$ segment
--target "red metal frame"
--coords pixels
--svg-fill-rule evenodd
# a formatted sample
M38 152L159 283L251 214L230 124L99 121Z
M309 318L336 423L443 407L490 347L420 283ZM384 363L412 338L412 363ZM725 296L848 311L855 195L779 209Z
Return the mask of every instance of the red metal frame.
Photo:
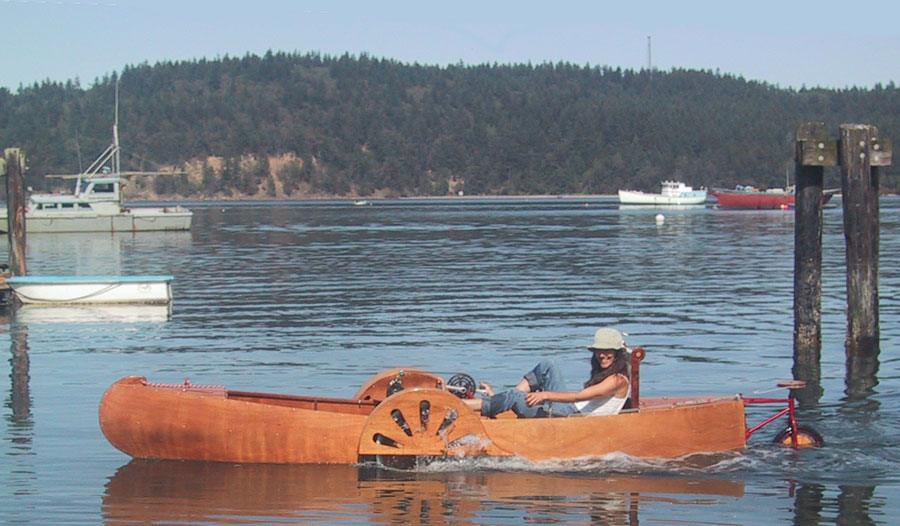
M777 403L782 404L787 403L787 407L779 411L773 415L754 426L746 429L746 439L749 439L752 434L770 423L787 414L789 421L791 432L791 444L794 448L798 447L798 438L797 423L795 415L795 401L792 395L787 398L745 398L741 395L739 395L745 406L748 405L771 404Z

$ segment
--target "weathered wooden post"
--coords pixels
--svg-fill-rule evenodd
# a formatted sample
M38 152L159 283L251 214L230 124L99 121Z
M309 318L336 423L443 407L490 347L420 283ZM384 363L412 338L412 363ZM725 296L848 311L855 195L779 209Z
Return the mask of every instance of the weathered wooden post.
M877 128L869 125L845 124L840 127L840 166L847 267L847 332L845 341L847 361L847 394L864 396L877 383L878 355L880 351L878 277L879 251L879 188L878 167L891 165L891 142L879 140Z
M794 273L794 358L793 375L795 379L807 381L807 387L795 393L801 404L816 403L822 394L821 381L821 302L822 216L824 166L837 164L837 141L825 139L825 123L806 123L798 126L795 147L795 250Z
M25 255L25 210L24 185L25 155L17 148L7 148L4 153L7 183L7 204L9 251L9 266L11 274L15 276L23 276L27 274Z

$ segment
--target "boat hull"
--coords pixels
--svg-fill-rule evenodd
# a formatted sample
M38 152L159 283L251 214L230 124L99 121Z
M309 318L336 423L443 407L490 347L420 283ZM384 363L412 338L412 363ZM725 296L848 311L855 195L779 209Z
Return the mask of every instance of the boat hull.
M171 276L139 276L117 277L24 276L7 278L6 282L12 289L16 297L24 304L114 304L129 303L162 304L172 301Z
M301 464L307 463L348 464L357 462L357 441L369 413L374 409L375 401L332 400L229 392L216 386L208 387L160 386L146 383L141 377L128 377L112 385L102 397L99 414L101 430L112 445L134 458L262 463Z
M163 208L140 208L128 209L116 214L99 214L91 211L79 212L34 212L26 214L26 233L104 232L170 231L190 230L193 213L179 206ZM6 232L8 228L5 212L0 219L0 232Z
M710 192L712 196L717 199L719 206L730 208L759 209L780 209L791 208L795 206L795 195L792 193L770 192L747 192L728 190L717 190ZM823 205L828 203L832 197L834 193L823 193L822 202Z
M641 410L611 416L532 419L517 419L506 414L491 420L467 409L463 402L447 391L435 388L408 388L379 399L333 399L230 391L221 386L161 385L148 383L144 377L127 377L113 384L102 397L99 412L101 430L113 446L135 458L295 464L346 464L383 456L419 457L484 455L501 457L516 456L535 461L605 455L616 451L644 458L675 457L691 453L726 451L746 447L746 430L743 403L738 397L680 400L651 399L642 401Z

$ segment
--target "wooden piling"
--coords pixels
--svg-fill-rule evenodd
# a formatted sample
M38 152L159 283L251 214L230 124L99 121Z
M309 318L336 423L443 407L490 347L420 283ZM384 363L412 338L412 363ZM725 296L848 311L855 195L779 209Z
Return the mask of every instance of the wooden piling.
M18 148L7 148L4 153L6 172L7 194L8 233L9 243L9 268L12 276L25 276L27 272L25 256L25 188L24 184L25 156Z
M840 127L840 167L847 268L847 321L846 346L849 378L854 376L852 369L857 360L867 361L878 356L880 345L878 291L879 238L879 188L878 167L891 164L891 150L889 141L879 141L876 126L853 124L845 124Z
M821 316L822 208L824 166L837 164L837 147L835 141L826 139L824 123L806 123L798 126L795 147L795 231L794 292L794 357L793 378L807 382L807 387L795 393L802 404L815 403L821 396Z

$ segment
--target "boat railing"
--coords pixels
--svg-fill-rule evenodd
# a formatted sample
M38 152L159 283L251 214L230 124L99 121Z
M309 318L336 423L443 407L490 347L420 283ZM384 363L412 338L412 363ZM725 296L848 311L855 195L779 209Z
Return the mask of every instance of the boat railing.
M329 412L367 414L380 402L372 400L337 398L252 392L228 390L225 393L228 399L252 403L257 403L269 405Z
M182 384L169 383L158 383L143 381L143 384L148 387L162 389L173 389L185 391L195 391L217 393L223 393L227 391L224 385L210 385L192 384L187 377Z

